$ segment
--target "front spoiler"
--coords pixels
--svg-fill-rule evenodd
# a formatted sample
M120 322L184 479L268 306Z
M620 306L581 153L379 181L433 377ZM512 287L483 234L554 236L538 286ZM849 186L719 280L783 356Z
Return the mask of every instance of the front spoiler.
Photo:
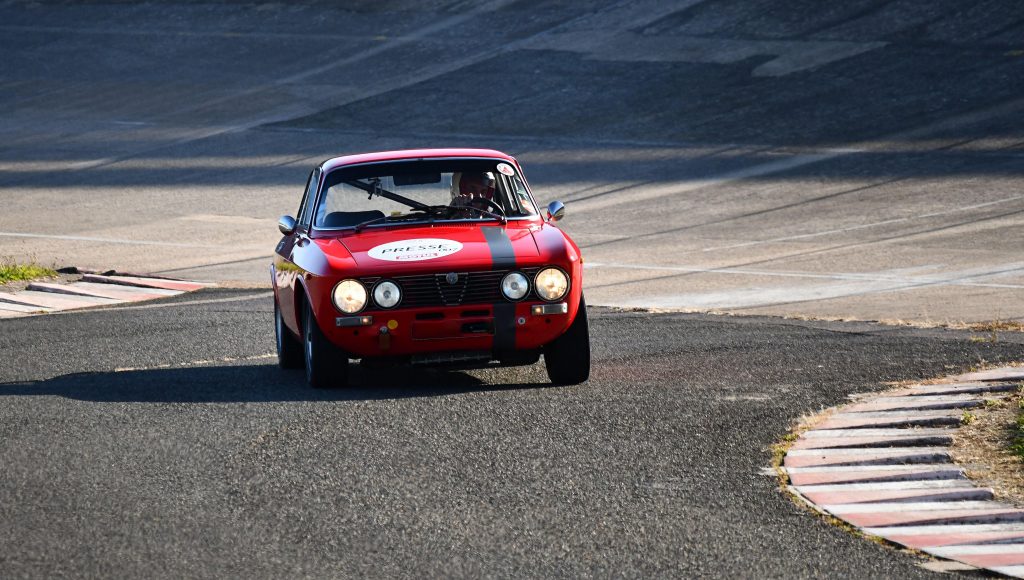
M360 362L363 367L384 369L399 366L424 367L452 369L478 369L496 367L523 366L534 364L540 359L541 350L531 350L513 351L501 353L482 351L461 351L435 352L412 355L396 356L381 356L363 357Z

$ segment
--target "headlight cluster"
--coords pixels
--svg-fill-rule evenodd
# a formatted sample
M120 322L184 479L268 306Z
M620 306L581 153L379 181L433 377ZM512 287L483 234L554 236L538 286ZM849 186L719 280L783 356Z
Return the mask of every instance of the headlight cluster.
M395 308L401 301L402 291L398 284L390 280L377 281L369 294L363 283L354 279L346 279L338 283L334 288L332 294L333 302L337 309L346 314L356 314L366 307L370 293L376 306L385 309ZM541 270L536 274L532 283L538 297L549 302L560 300L566 295L569 289L569 280L565 272L558 268L549 267ZM523 272L514 271L505 275L501 281L500 287L503 295L511 301L520 301L529 294L531 287L531 280Z
M342 312L348 314L356 314L366 306L368 296L365 286L357 280L348 279L342 281L335 286L332 295L335 306ZM386 280L376 283L372 291L373 299L377 306L387 309L396 306L401 300L401 290L398 285L391 281Z
M401 298L401 291L397 284L391 281L386 280L380 282L374 287L373 292L374 301L382 308L391 308L397 305Z
M569 289L569 281L567 276L561 269L549 267L538 272L534 279L534 287L538 296L545 301L555 301L564 297ZM519 272L511 272L504 277L501 284L501 288L504 296L513 301L520 300L528 294L530 287L529 281L525 275Z
M535 286L538 296L542 299L548 301L553 301L558 300L565 296L569 288L569 280L565 273L560 269L548 267L542 270L535 276Z
M519 272L512 272L504 276L501 285L501 289L504 295L511 300L519 300L526 296L530 288L529 281L525 275Z
M367 299L367 293L365 287L357 280L348 279L342 281L335 286L332 295L333 301L336 307L341 311L347 314L353 314L362 310L366 303Z

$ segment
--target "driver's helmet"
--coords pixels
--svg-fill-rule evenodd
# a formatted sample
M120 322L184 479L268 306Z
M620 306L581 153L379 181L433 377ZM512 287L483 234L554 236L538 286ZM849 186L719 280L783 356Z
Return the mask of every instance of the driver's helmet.
M490 200L494 200L495 186L495 178L488 172L467 172L453 174L453 181L452 192L453 198L457 196L480 197Z

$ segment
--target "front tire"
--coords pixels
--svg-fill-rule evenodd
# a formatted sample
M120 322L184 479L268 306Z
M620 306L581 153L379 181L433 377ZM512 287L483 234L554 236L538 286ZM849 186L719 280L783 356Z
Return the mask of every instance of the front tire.
M330 342L323 334L318 325L310 306L307 302L304 306L303 331L303 348L307 383L316 388L340 387L347 385L348 371L348 360L347 355Z
M303 345L287 328L284 324L276 298L274 304L275 326L276 347L279 365L283 369L296 369L303 366Z
M544 348L544 356L547 373L552 383L566 385L579 384L588 380L590 371L590 353L589 330L585 301L581 295L578 311L575 319L566 332Z

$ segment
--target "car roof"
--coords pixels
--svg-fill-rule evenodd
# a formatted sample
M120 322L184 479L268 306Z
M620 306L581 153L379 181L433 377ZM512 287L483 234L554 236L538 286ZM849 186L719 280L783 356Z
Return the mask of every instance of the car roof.
M515 163L515 159L507 154L496 150L488 149L456 148L440 148L436 149L417 149L377 152L343 156L329 159L322 164L323 171L328 172L339 167L365 163L393 161L413 159L461 157L486 158L492 158L504 160Z

